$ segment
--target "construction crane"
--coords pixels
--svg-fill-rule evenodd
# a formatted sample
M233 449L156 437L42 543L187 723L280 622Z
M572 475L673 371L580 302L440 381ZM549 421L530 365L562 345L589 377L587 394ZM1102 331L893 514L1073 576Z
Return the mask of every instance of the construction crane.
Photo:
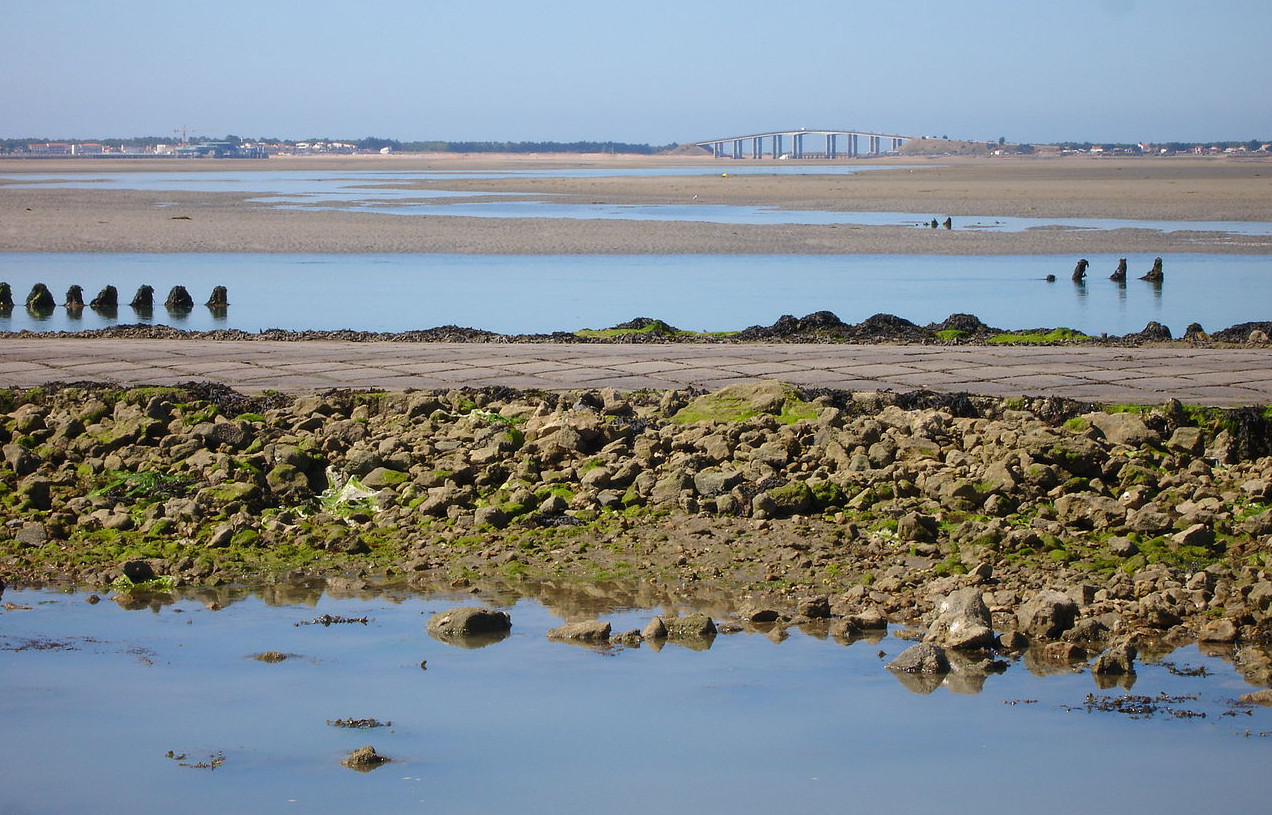
M182 126L182 127L171 132L175 135L180 135L180 144L184 145L188 144L188 134L193 133L196 135L206 135L205 130L192 130L186 126Z

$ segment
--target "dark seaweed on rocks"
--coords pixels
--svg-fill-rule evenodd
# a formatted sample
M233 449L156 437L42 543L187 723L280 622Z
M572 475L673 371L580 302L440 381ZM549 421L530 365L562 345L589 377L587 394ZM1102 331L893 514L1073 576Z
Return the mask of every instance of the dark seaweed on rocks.
M736 334L738 340L748 341L798 338L804 340L819 338L828 339L845 339L852 327L841 320L830 311L819 311L798 319L792 315L782 315L770 326L751 326Z
M951 315L940 323L929 325L928 329L934 332L943 331L958 331L963 333L967 339L982 339L996 334L1003 333L1001 329L988 326L976 316L969 314L957 313Z
M1221 426L1231 434L1233 442L1229 448L1225 463L1231 464L1243 460L1255 459L1272 455L1272 423L1262 409L1249 407L1244 407L1225 410L1220 421Z
M1251 334L1256 331L1261 331L1266 335L1272 337L1272 322L1266 321L1256 321L1237 324L1225 329L1215 332L1211 335L1212 339L1221 342L1243 343L1247 342Z
M349 330L302 330L268 329L253 333L237 329L188 331L165 325L126 324L75 332L0 332L0 336L43 338L176 339L300 342L318 340L354 342L406 342L603 344L772 342L927 343L937 342L982 343L1006 330L989 326L972 314L952 314L942 322L921 326L894 315L878 313L857 324L847 324L830 311L818 311L800 318L785 314L770 326L753 325L732 335L716 335L682 331L664 321L642 316L613 326L614 336L595 336L566 331L531 334L506 334L452 325L398 332L384 332ZM1183 341L1232 343L1265 342L1259 335L1272 336L1272 322L1246 322L1207 336L1194 322L1185 333ZM1151 321L1143 330L1122 336L1106 335L1083 340L1063 340L1064 344L1080 343L1130 346L1174 340L1168 327ZM955 338L937 337L943 330L960 332ZM1051 329L1043 327L1034 330L1043 334Z

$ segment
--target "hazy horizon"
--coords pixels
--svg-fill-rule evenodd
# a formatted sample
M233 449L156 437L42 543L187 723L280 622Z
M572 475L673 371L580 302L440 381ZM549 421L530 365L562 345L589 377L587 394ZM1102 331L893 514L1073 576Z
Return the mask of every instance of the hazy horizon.
M1272 26L1272 6L1261 0L1220 0L1202 7L1183 0L1080 0L1047 6L992 0L970 6L935 0L856 6L817 0L782 6L751 0L686 4L654 0L624 8L561 0L547 6L492 0L475 12L460 5L390 0L353 5L326 0L256 2L225 0L214 7L149 0L68 0L58 4L21 3L6 11L0 38L0 68L9 79L0 86L0 138L76 139L190 135L353 140L373 136L401 141L613 142L666 145L786 128L825 127L1015 143L1098 143L1247 141L1272 136L1272 52L1264 41Z

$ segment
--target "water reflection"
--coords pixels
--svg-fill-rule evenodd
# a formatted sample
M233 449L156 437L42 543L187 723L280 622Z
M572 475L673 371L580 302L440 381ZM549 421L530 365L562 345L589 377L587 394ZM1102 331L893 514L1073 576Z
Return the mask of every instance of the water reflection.
M739 626L700 651L683 647L586 649L557 647L545 635L562 620L605 618L620 632L677 609L710 608L713 618L725 620L734 602L725 591L708 590L701 601L645 585L544 586L488 580L439 585L441 594L420 594L403 584L377 586L356 578L331 585L299 575L268 586L209 588L156 595L130 612L113 603L87 604L83 594L10 589L0 614L0 670L5 677L0 764L7 768L2 808L14 811L75 811L145 793L149 800L178 800L189 814L254 811L293 801L298 812L337 813L364 807L373 782L376 807L390 812L605 811L609 813L764 813L813 808L836 812L848 800L867 811L981 812L984 797L949 795L961 781L995 767L998 795L1030 801L1031 812L1071 811L1074 776L1090 799L1126 802L1126 756L1153 781L1135 785L1132 812L1188 811L1214 804L1214 788L1195 779L1222 776L1224 806L1259 811L1272 711L1229 704L1241 683L1220 659L1233 659L1230 647L1214 655L1189 647L1173 652L1184 670L1167 671L1160 651L1147 651L1136 682L1142 697L1097 690L1073 666L1040 679L1017 665L996 676L958 657L941 683L889 679L877 651L905 648L895 636L841 648L833 618L792 626ZM487 649L452 648L424 634L424 621L437 612L472 603L508 609L515 623L511 635ZM347 773L339 762L367 743L392 760L389 774ZM296 625L316 614L367 618L367 625ZM215 773L176 764L168 755L218 758ZM370 731L329 725L341 719L393 722ZM615 776L656 779L656 783L614 786ZM271 662L254 658L270 652L295 657ZM1065 773L1055 773L1055 756L1065 755ZM1189 773L1151 771L1182 765ZM525 600L542 589L544 603Z

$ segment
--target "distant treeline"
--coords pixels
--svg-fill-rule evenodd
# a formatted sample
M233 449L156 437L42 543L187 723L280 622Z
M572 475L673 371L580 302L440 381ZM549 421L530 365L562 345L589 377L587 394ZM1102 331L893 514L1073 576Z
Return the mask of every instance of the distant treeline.
M390 139L370 137L354 142L359 149L377 151L387 147L396 152L500 153L617 153L650 155L670 149L677 145L656 146L647 144L635 144L609 141L601 142L587 141L567 142L518 142L472 141L455 142L441 141L420 141L402 142Z

